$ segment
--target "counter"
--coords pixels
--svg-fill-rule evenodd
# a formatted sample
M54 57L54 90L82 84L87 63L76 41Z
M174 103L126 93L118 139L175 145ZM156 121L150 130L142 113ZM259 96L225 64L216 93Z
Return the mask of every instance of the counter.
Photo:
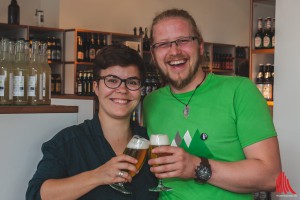
M58 106L52 105L50 106L0 106L0 157L1 161L0 170L0 199L10 200L25 199L25 196L29 180L31 179L42 156L41 149L42 144L50 139L61 130L66 127L77 124L78 120L78 106Z

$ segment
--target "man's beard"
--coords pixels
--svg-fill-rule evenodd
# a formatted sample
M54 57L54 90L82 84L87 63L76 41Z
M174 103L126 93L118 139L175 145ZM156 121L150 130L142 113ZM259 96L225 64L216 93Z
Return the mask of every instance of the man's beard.
M169 72L163 72L159 66L158 68L159 70L163 80L166 84L170 84L171 85L175 88L179 90L180 89L184 88L186 86L192 81L199 69L201 62L202 61L201 56L199 56L195 66L193 69L190 65L189 69L189 73L187 77L185 79L181 80L175 80L171 79L168 73Z

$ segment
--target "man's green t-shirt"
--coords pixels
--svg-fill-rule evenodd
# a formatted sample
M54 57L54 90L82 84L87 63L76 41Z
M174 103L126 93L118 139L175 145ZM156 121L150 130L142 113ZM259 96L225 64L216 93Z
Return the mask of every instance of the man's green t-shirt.
M209 74L204 82L196 91L189 104L190 110L189 116L185 119L183 112L185 105L182 103L187 103L194 91L178 94L174 94L176 98L171 95L169 85L153 92L146 97L143 104L144 112L144 122L149 134L163 133L168 134L172 146L176 146L184 148L189 153L215 160L229 162L239 161L246 159L242 148L260 141L277 135L273 123L266 101L253 83L248 78L216 75ZM170 178L163 181L166 185L174 189L168 192L161 192L160 199L166 200L169 199L195 200L204 199L221 199L236 200L253 199L252 194L239 194L231 192L209 184L200 184L191 179Z

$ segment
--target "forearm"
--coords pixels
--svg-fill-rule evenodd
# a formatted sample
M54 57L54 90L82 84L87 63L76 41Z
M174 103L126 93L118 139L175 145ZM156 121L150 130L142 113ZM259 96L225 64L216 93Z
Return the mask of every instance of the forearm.
M42 185L40 190L41 198L46 200L49 199L53 200L57 199L64 200L73 199L77 199L90 191L99 185L101 185L101 182L94 177L98 177L94 175L94 170L90 171L87 171L71 177L60 179L50 179L45 181Z
M230 191L238 193L248 193L258 191L271 191L275 189L276 179L277 176L281 170L280 166L275 168L267 164L260 160L252 159L242 160L244 161L234 162L219 162L211 160L210 161L212 168L212 176L208 183Z

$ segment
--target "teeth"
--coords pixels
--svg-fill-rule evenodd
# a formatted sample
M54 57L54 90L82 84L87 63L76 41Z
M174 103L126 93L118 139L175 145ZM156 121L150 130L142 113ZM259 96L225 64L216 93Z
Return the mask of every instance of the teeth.
M116 99L112 100L116 103L125 104L129 101L128 100Z
M173 61L170 61L169 64L172 65L177 65L185 63L185 61L183 60L177 60Z

